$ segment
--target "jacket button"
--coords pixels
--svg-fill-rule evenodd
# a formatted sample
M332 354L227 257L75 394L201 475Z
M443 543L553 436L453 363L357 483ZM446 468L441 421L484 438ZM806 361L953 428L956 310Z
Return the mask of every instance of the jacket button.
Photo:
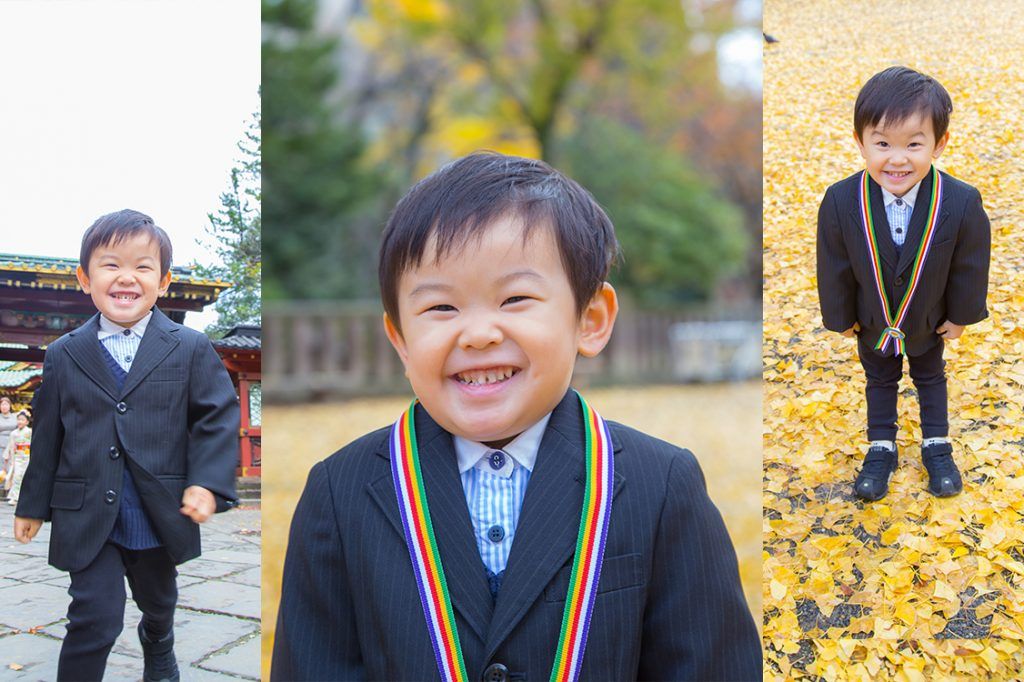
M903 285L904 281L903 277L898 277L895 279L895 283L898 287L899 286Z
M507 667L499 663L496 663L491 665L484 671L482 679L486 682L506 682L508 678L508 671Z
M111 446L109 450L109 454L110 458L115 460L119 458L120 454L119 449L115 446Z
M120 402L115 406L118 413L123 414L127 413L127 406L125 402Z
M109 504L113 504L117 498L117 493L112 490L108 490L105 495L105 501Z

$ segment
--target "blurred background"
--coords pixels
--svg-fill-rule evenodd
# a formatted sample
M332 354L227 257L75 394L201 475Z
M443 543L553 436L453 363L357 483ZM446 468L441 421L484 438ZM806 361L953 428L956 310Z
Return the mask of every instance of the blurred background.
M761 4L759 0L346 0L263 0L262 76L264 375L267 469L263 485L264 665L269 661L288 525L308 468L358 436L392 422L412 396L399 363L383 334L376 271L379 236L389 212L410 185L447 161L480 148L543 159L589 188L614 222L625 258L610 277L623 305L612 342L598 358L579 362L574 382L602 414L695 451L738 550L747 599L760 622L761 338Z

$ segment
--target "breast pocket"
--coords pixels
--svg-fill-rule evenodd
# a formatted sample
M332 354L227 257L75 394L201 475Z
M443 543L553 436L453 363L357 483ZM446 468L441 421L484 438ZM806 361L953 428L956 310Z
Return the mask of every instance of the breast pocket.
M644 584L641 553L603 558L598 587L598 595L642 585ZM564 602L568 592L572 569L571 563L559 571L555 578L545 591L545 600L549 602Z
M184 380L185 369L181 367L158 367L151 372L148 378L149 381L158 382L180 382Z

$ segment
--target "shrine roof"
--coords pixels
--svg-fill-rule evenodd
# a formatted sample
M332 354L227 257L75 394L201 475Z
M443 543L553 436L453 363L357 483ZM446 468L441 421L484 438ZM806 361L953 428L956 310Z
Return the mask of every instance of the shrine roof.
M0 253L0 271L35 273L50 275L66 275L74 277L76 268L79 263L78 259L5 253ZM172 281L198 286L208 286L222 288L227 288L231 284L223 281L207 279L194 275L194 268L190 266L172 265L171 270L173 276Z

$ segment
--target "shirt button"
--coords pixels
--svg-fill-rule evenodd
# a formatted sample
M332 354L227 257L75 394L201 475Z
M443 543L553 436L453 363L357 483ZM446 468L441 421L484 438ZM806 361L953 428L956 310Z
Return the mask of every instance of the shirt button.
M109 504L113 504L117 498L117 493L112 490L108 490L105 494L105 502Z
M898 227L898 228L894 229L897 234L902 234L903 230L903 229ZM130 362L130 357L129 360Z
M115 446L111 446L109 450L109 455L111 459L115 460L120 457L120 453L119 449Z
M131 355L127 355L126 357L125 355L125 362L127 363L131 363L133 358Z
M490 527L487 534L489 540L493 543L499 543L503 540L505 536L505 532L503 528L499 525L495 525Z
M120 402L115 406L118 413L123 414L127 413L127 406L125 402Z
M130 336L131 334L131 330L129 329L124 329L122 333L125 336Z
M899 206L903 206L904 201L900 198L897 198L895 201L896 205Z
M495 451L490 455L489 463L492 469L497 470L502 469L505 465L505 454L500 451Z

